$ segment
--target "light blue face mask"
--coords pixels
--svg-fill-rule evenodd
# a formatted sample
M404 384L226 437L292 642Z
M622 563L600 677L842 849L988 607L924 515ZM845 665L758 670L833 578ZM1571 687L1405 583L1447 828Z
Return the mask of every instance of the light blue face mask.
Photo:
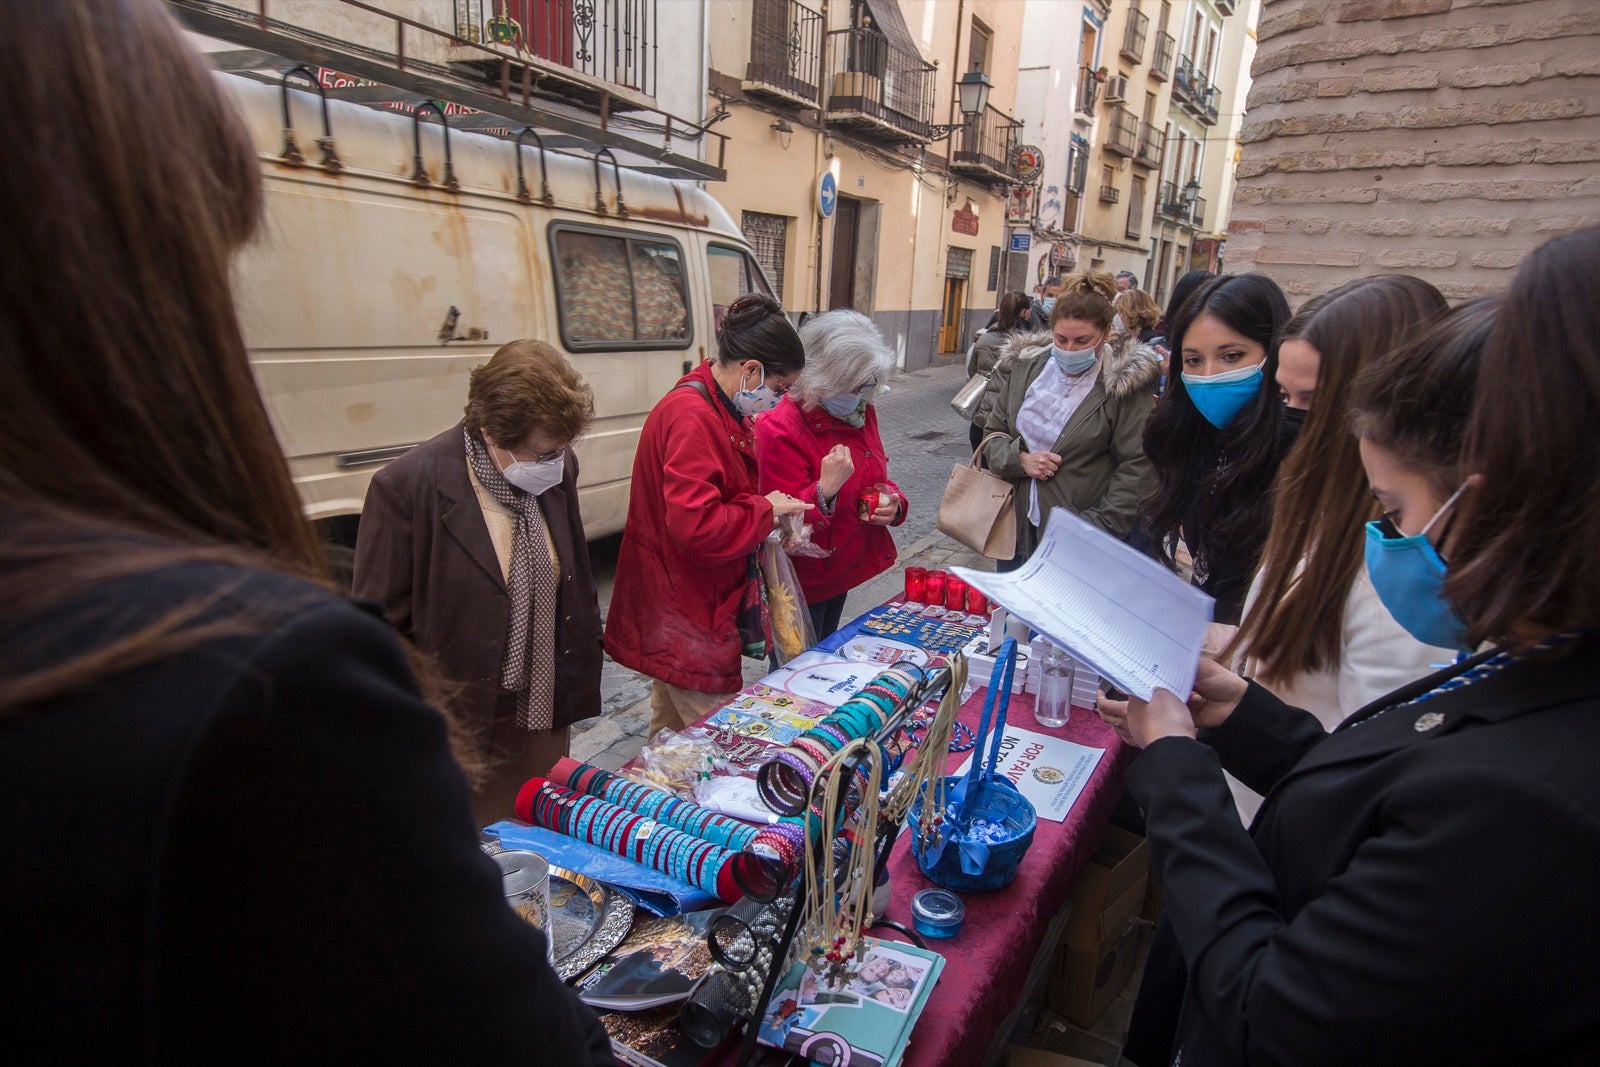
M1057 298L1053 296L1042 298L1041 305L1046 317L1052 312Z
M1180 374L1190 399L1203 417L1218 429L1224 428L1259 395L1264 379L1264 361L1253 365L1209 376L1192 375L1186 372Z
M878 385L875 380L853 392L820 399L819 404L828 414L858 427L864 424L865 410L870 398L877 392Z
M776 407L781 396L767 385L764 373L754 389L741 389L736 392L733 398L734 405L744 417L749 418Z
M1380 600L1402 628L1424 644L1457 649L1465 648L1465 626L1442 593L1447 567L1426 534L1467 488L1464 483L1434 515L1418 535L1403 536L1385 519L1366 523L1365 563L1368 574Z
M1065 350L1053 344L1050 349L1052 358L1063 372L1071 376L1081 375L1093 365L1097 355L1097 348L1090 348L1079 350Z

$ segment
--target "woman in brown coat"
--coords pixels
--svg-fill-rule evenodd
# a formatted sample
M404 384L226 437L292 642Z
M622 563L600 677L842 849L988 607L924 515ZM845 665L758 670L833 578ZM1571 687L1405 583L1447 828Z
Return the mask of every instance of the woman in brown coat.
M521 340L503 346L471 376L464 420L379 471L368 490L357 543L353 592L380 601L389 619L461 687L454 708L467 727L475 731L489 771L473 795L480 826L511 814L518 787L567 754L570 723L600 714L601 620L578 504L578 464L569 446L593 418L592 392L558 351L541 342Z

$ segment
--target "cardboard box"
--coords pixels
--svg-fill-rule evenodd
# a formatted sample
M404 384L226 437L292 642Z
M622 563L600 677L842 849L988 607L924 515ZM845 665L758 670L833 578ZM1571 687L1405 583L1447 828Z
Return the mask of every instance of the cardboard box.
M1006 1061L1010 1067L1105 1067L1118 1063L1121 1050L1120 1045L1073 1027L1052 1013L1047 1013L1025 1044L1013 1044L1008 1047Z
M1080 1026L1091 1027L1122 990L1131 975L1138 954L1140 930L1134 923L1144 905L1148 879L1148 852L1144 837L1112 825L1075 888L1066 929L1052 962L1047 1000L1053 1009Z
M1149 865L1147 845L1143 837L1116 826L1109 826L1099 848L1081 874L1074 892L1064 941L1076 948L1091 949L1117 939L1128 921L1138 913L1142 905Z

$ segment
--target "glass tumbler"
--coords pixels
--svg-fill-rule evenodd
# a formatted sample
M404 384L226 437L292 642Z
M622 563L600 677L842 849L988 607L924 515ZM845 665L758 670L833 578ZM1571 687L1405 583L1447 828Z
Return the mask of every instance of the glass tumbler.
M1072 694L1075 678L1074 661L1071 656L1047 642L1042 642L1039 654L1040 686L1035 698L1034 716L1040 725L1053 728L1065 726L1069 720Z

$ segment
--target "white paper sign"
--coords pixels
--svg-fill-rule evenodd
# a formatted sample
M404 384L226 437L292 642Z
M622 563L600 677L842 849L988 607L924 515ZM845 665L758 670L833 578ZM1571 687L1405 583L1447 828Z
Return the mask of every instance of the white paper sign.
M1038 818L1057 822L1064 821L1098 764L1104 750L1087 746L1012 726L1008 723L1002 738L995 770L1006 777L1035 807ZM964 776L972 765L973 756L969 756L956 773Z
M1128 692L1148 701L1159 686L1185 699L1191 691L1214 601L1157 562L1062 508L1052 511L1040 544L1026 564L1009 574L953 568L955 574Z

